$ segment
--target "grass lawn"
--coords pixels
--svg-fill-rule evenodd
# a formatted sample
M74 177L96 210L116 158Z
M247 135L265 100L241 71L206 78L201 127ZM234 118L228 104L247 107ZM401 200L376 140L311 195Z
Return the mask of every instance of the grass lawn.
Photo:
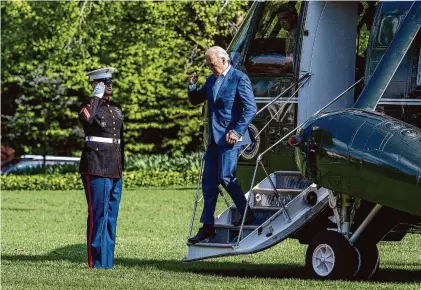
M185 264L181 262L186 250L185 241L193 203L194 188L172 188L170 189L149 189L127 190L123 192L117 230L116 265L113 270L88 269L87 264L87 255L85 245L85 231L87 207L83 191L3 191L1 207L2 221L2 242L1 285L3 289L301 289L421 289L421 240L419 235L407 235L402 242L380 243L381 264L379 274L371 282L331 281L319 281L306 279L303 271L305 247L294 240L288 240L266 251L253 255L222 258Z

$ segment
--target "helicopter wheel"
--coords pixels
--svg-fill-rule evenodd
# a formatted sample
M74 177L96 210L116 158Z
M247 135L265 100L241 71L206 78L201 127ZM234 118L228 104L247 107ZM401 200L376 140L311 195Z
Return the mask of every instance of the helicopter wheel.
M375 243L369 240L359 238L354 245L359 257L359 267L354 278L358 279L362 279L366 280L372 278L377 272L379 268L380 260L379 252Z
M306 270L312 277L322 279L348 279L352 278L358 267L358 255L355 249L343 235L334 231L326 231L317 235L309 244L306 255Z

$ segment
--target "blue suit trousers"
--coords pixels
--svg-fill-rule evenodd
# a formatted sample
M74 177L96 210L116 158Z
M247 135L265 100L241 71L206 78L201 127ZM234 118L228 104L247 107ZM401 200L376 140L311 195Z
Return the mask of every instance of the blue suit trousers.
M209 225L214 225L214 214L219 193L218 188L219 184L221 184L229 194L240 212L244 212L247 202L243 192L236 177L236 171L238 158L240 154L241 146L227 147L217 146L213 141L207 148L204 159L205 159L205 163L203 172L202 187L204 202L204 206L200 222Z
M90 268L112 268L114 265L114 254L116 234L116 226L122 189L122 179L107 178L91 175L81 175L85 191L86 198L88 205L87 232L87 240L88 262Z

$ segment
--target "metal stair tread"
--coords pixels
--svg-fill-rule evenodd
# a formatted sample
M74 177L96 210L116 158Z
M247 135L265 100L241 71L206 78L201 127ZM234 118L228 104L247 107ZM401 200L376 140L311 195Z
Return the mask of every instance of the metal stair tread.
M275 175L288 176L298 176L303 177L302 173L299 171L277 171L273 172Z
M278 211L283 208L282 207L270 206L254 206L249 208L251 208L251 210L270 211ZM233 205L229 208L232 210L237 210L236 206L234 205Z
M229 243L225 244L221 243L210 243L206 242L208 243L198 243L191 245L187 245L191 247L192 246L207 247L224 248L231 248L236 245L234 244L236 243Z
M235 226L231 224L214 224L214 227L217 229L240 229L240 226ZM258 225L244 225L242 229L253 230L259 227Z
M297 194L301 193L304 189L299 189L295 188L293 189L277 188L276 191L280 194ZM272 188L255 188L254 190L253 188L253 193L274 193L274 189Z

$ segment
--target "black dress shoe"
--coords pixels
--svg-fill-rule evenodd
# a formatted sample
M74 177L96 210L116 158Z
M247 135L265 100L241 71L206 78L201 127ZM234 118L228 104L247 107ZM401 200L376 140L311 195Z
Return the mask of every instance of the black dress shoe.
M254 223L255 219L255 217L252 211L249 209L247 212L246 218L244 224L245 225L250 225ZM232 222L232 225L237 227L240 226L241 226L243 216L241 215L239 220L235 221Z
M200 242L206 239L211 238L216 236L215 228L212 226L208 225L204 225L204 226L200 228L198 232L195 236L188 239L188 244L195 244Z

